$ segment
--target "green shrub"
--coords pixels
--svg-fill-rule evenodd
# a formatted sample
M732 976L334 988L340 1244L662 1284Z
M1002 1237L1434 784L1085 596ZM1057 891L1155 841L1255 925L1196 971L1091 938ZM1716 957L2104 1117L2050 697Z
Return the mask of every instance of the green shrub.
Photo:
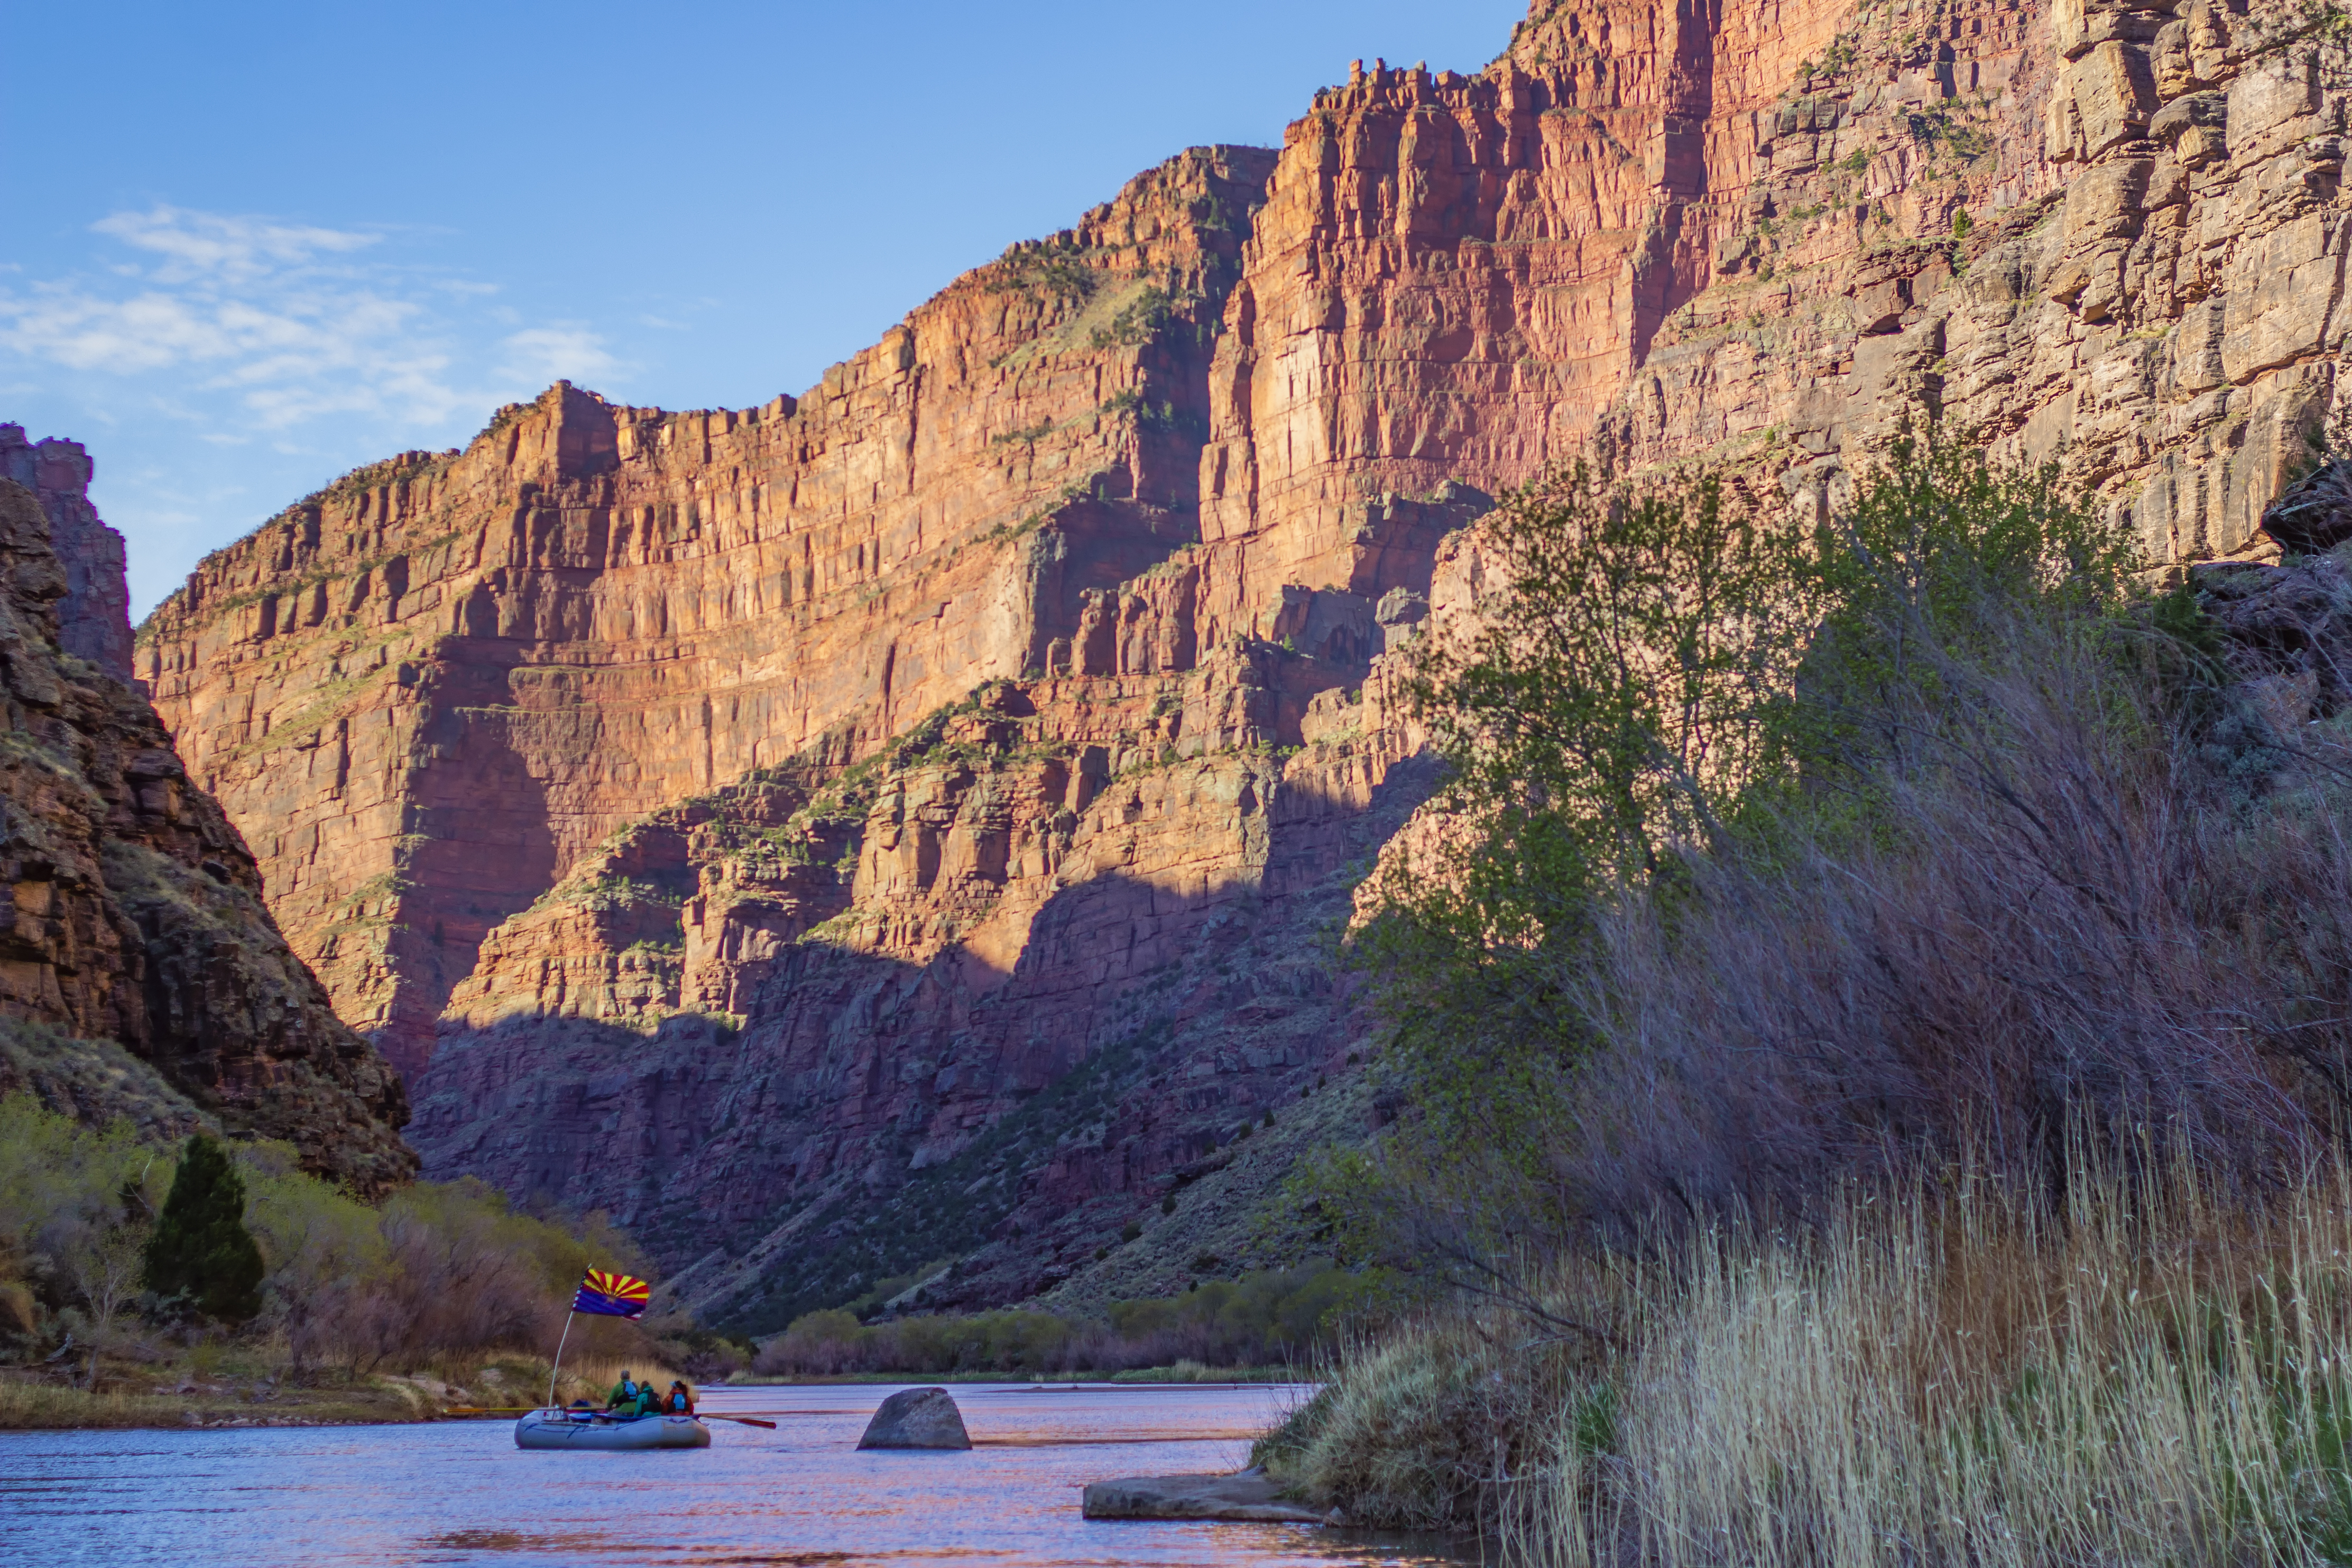
M246 1186L220 1142L201 1133L190 1139L163 1211L144 1251L144 1283L160 1299L182 1301L206 1317L232 1324L247 1322L262 1310L261 1284L267 1270L260 1250L245 1223Z

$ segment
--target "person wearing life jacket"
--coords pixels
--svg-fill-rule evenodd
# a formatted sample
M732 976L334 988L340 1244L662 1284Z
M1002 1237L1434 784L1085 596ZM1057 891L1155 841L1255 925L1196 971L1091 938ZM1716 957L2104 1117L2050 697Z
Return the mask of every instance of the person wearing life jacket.
M620 1414L633 1414L645 1386L636 1383L629 1370L624 1368L620 1380L609 1393L607 1409Z
M655 1415L661 1413L664 1404L663 1396L651 1380L647 1380L638 1385L639 1393L634 1412L640 1415Z
M667 1414L690 1415L694 1414L694 1400L691 1389L682 1381L674 1381L665 1402L665 1410Z

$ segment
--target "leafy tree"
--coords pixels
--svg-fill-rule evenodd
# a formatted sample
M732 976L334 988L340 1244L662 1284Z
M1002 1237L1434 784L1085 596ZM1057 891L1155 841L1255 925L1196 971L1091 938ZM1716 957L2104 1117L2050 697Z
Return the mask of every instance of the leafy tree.
M249 1321L261 1310L260 1285L267 1270L258 1246L245 1224L246 1184L218 1141L199 1133L190 1140L161 1216L143 1253L145 1287L159 1297L184 1301L207 1317L234 1324Z
M1969 766L1931 715L1967 708L1971 680L2018 605L2093 624L2126 592L2133 554L2124 532L2059 485L2054 469L2010 468L1934 430L1900 433L1833 515L1810 520L1703 468L1629 483L1576 469L1507 499L1487 521L1489 592L1475 635L1430 643L1409 694L1450 771L1427 838L1385 862L1371 889L1379 916L1359 938L1359 954L1379 977L1391 1027L1380 1067L1409 1110L1375 1158L1333 1158L1302 1194L1318 1201L1344 1253L1439 1260L1456 1277L1501 1279L1528 1245L1547 1247L1576 1226L1579 1197L1561 1178L1559 1140L1605 1007L1593 982L1612 906L1634 899L1672 914L1700 894L1704 864L1769 865L1784 845L1902 831L1883 803L1886 780L1923 767Z

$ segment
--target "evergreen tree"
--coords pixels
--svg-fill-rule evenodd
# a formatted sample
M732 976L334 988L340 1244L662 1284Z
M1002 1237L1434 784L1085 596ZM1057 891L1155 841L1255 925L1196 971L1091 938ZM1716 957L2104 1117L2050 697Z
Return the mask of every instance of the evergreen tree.
M235 1324L257 1315L265 1265L256 1241L244 1224L245 1185L222 1145L206 1134L192 1137L144 1255L144 1282L158 1297L181 1299L206 1316Z

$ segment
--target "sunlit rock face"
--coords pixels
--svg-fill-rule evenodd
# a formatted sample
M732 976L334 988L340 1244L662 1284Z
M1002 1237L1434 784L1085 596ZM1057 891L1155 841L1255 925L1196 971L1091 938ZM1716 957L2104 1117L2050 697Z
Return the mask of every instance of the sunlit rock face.
M429 1162L635 1223L716 1310L759 1322L871 1278L952 1256L932 1300L1181 1285L1195 1262L1151 1237L1200 1233L1243 1121L1360 1131L1378 1109L1330 1110L1370 1024L1321 933L1345 928L1351 883L1428 785L1391 690L1404 646L1486 591L1473 523L1495 495L1579 457L1634 468L1706 458L1776 504L1826 507L1898 423L1937 414L2006 458L2061 459L2168 562L2237 552L2332 409L2344 332L2341 97L2307 56L2263 49L2255 20L2206 1L1882 4L1539 4L1477 76L1359 64L1269 151L1196 148L1148 173L1072 229L962 277L805 395L733 413L628 409L565 385L500 416L463 453L410 454L354 474L209 560L142 630L136 660L190 763L256 847L273 910L342 1012L409 1074Z

